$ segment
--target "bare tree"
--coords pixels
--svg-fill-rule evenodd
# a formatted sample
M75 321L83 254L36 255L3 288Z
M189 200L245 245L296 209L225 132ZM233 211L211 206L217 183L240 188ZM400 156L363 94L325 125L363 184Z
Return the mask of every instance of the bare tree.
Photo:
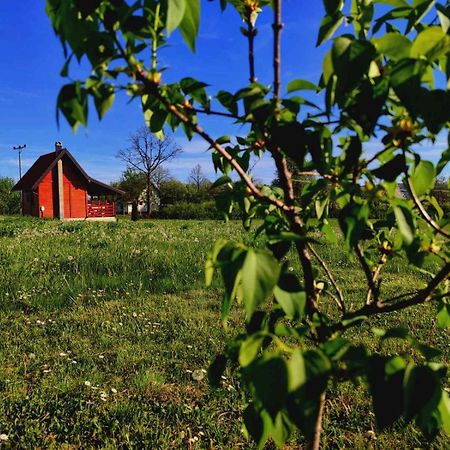
M162 182L168 181L171 177L170 173L168 169L162 166L161 166L154 170L154 171L152 175L152 181L156 187L160 188L159 187Z
M140 128L130 136L130 144L127 148L119 150L117 157L126 163L128 167L144 174L146 178L146 198L148 213L150 213L152 182L152 178L156 171L161 168L164 163L170 161L182 152L182 149L176 144L171 136L166 136L160 140L153 135L149 128L144 126Z
M203 173L202 168L200 164L196 164L193 168L190 173L188 179L189 183L193 184L196 188L198 193L202 187L203 186L209 181Z

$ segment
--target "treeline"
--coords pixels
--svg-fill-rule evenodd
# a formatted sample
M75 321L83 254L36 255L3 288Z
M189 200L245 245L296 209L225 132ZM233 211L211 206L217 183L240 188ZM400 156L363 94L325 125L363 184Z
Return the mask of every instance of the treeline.
M21 206L21 197L20 192L12 192L11 190L15 184L15 182L12 178L8 177L0 177L0 214L4 215L19 214Z

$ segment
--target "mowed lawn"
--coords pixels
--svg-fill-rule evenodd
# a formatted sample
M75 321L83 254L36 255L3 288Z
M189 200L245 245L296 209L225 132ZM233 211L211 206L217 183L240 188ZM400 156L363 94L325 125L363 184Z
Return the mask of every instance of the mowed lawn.
M243 324L239 310L235 311L228 331L223 330L219 312L221 296L220 279L208 290L203 285L203 268L206 255L215 241L222 237L254 242L254 231L244 232L240 224L209 221L141 221L135 224L123 219L116 223L93 223L46 221L17 218L0 218L0 435L0 448L109 448L213 449L255 448L241 433L240 414L246 404L236 374L227 371L220 389L209 387L205 372L214 357ZM327 403L323 440L323 448L427 448L419 433L413 426L380 434L376 430L366 387L344 384L332 389ZM445 361L449 360L450 335L436 327L432 304L375 319L351 333L375 349L380 345L371 338L370 328L406 325L418 339L441 350ZM354 260L343 252L342 245L320 246L321 253L335 270L336 278L342 282L350 304L361 305L365 296L363 275ZM407 292L421 283L426 275L395 261L387 268L385 294ZM381 351L389 353L411 352L395 340ZM433 443L434 448L445 448L446 439L442 436ZM295 436L287 448L294 448L301 442ZM299 271L295 257L291 254L293 271ZM259 237L256 245L264 245Z

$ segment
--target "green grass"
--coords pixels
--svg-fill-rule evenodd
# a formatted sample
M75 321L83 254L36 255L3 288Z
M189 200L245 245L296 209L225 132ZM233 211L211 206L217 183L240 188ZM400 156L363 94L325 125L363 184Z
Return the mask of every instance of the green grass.
M212 244L220 236L254 242L254 233L244 233L239 223L224 224L211 221L142 221L135 224L122 220L117 223L90 223L47 221L17 218L0 218L0 434L8 434L9 441L0 441L0 448L163 448L208 448L225 449L254 447L242 436L240 415L245 403L236 377L228 371L222 387L213 390L202 376L214 356L242 324L240 311L234 312L229 331L223 330L219 312L221 293L219 280L210 290L203 287L203 263ZM427 446L414 426L374 435L374 421L366 388L344 384L331 389L324 424L323 446L327 448L421 448ZM369 329L373 326L394 326L404 322L419 339L442 350L445 361L449 360L449 335L436 327L432 307L418 307L373 320L351 334L374 348ZM319 249L332 266L350 301L356 306L364 296L363 276L355 262L344 253L340 244ZM407 291L420 284L425 276L399 262L392 263L386 272L387 293ZM383 351L395 353L407 350L395 341ZM435 448L445 448L442 436L434 444ZM293 271L299 269L291 254ZM296 447L295 437L290 446Z

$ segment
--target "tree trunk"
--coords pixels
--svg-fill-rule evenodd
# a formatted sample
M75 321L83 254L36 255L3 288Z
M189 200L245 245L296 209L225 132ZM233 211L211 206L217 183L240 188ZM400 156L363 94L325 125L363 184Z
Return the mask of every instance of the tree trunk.
M150 207L151 191L151 181L150 174L148 174L147 177L147 186L146 193L147 211L147 216L150 216L151 211Z
M320 441L322 429L322 422L326 397L324 392L322 393L320 399L320 404L318 413L312 437L308 442L306 446L307 450L320 450Z
M139 217L138 210L138 202L136 199L132 201L132 205L131 218L132 221L137 221Z

